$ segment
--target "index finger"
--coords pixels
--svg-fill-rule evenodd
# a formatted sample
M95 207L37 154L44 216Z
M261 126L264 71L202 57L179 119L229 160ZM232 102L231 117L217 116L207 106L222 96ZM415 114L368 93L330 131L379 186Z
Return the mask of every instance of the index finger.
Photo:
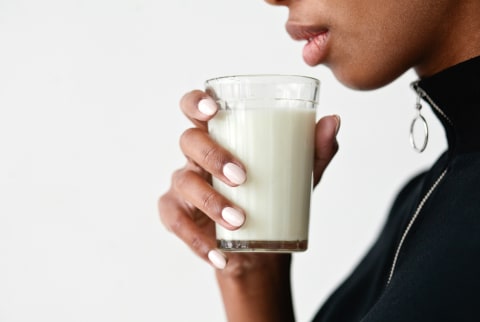
M214 100L204 92L200 90L193 90L182 97L180 101L180 107L183 113L198 127L205 129L207 128L207 121L211 119L215 115L218 110L218 107Z

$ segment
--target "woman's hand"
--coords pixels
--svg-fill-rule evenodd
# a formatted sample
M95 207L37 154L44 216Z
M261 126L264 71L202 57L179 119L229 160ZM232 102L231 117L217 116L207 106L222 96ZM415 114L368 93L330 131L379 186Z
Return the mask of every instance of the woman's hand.
M228 200L214 190L211 184L211 176L215 176L231 186L241 185L246 179L245 169L241 162L235 159L231 154L216 143L208 134L207 121L213 117L217 110L215 102L202 91L193 91L188 93L181 99L180 106L184 114L191 120L195 127L185 130L180 139L180 146L187 160L186 165L173 174L171 186L168 192L160 198L159 205L160 216L164 225L181 239L199 256L219 269L225 269L227 258L216 249L215 230L214 226L215 222L231 230L238 229L245 220L245 213Z
M207 122L214 116L218 109L214 101L203 92L196 90L184 95L180 103L181 110L190 119L194 126L183 133L180 139L180 146L187 160L186 165L173 174L170 188L159 200L160 217L165 227L186 243L197 255L217 268L217 276L224 300L227 314L232 322L235 318L241 319L241 314L249 313L249 322L255 317L267 316L273 319L276 315L274 311L282 317L281 321L294 314L291 306L289 276L290 271L290 255L283 254L228 253L228 257L216 249L215 222L230 230L238 229L243 223L247 214L216 191L211 184L212 175L231 186L242 185L248 175L243 164L229 152L215 142L208 134ZM314 174L314 185L318 183L325 169L337 151L338 147L335 137L341 121L335 116L321 118L316 127ZM243 310L242 303L249 306L249 310Z

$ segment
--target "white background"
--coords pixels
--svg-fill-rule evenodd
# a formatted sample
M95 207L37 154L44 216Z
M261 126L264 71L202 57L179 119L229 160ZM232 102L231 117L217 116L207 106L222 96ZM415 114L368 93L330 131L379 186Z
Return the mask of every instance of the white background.
M259 0L174 0L0 0L0 322L22 321L225 321L224 315L212 268L197 258L159 223L156 207L157 198L169 187L170 173L184 162L177 144L179 135L189 124L178 110L178 102L183 93L194 88L202 88L205 78L236 73L283 73L304 74L320 78L322 82L320 115L337 113L343 117L339 137L340 151L313 196L309 251L294 256L293 284L298 321L308 321L329 293L353 267L375 237L396 191L409 177L433 161L445 145L443 131L427 108L426 114L431 126L432 138L426 154L418 155L409 146L408 129L415 112L415 95L408 85L416 76L409 72L392 85L373 92L356 92L342 87L324 67L309 68L301 60L301 44L291 41L284 30L287 9L271 7Z

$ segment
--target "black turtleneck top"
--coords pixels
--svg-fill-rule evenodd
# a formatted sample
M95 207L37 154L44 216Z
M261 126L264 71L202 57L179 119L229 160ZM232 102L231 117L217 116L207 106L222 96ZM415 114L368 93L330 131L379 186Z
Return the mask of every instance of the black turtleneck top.
M345 322L446 321L480 321L480 56L449 68L435 75L417 82L413 86L416 91L432 108L444 127L448 143L448 149L428 171L412 179L398 194L385 225L377 240L353 272L331 296L317 314L313 321Z

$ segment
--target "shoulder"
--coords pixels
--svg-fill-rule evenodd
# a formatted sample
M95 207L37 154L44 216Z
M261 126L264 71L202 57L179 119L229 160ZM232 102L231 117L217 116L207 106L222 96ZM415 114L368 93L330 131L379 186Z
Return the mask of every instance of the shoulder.
M366 321L480 321L480 310L478 306L478 291L480 287L480 209L480 154L473 153L457 157L449 163L446 174L438 186L424 205L406 238L399 256L397 268L392 280L377 303L364 320ZM400 194L396 202L401 202L402 195L420 185L421 176L411 181Z
M475 234L480 236L480 196L480 153L470 153L456 157L449 165L445 177L432 197L428 205L433 217L432 220L437 218L438 224L444 223L449 225L448 230L454 232L456 228L462 231L475 230Z

